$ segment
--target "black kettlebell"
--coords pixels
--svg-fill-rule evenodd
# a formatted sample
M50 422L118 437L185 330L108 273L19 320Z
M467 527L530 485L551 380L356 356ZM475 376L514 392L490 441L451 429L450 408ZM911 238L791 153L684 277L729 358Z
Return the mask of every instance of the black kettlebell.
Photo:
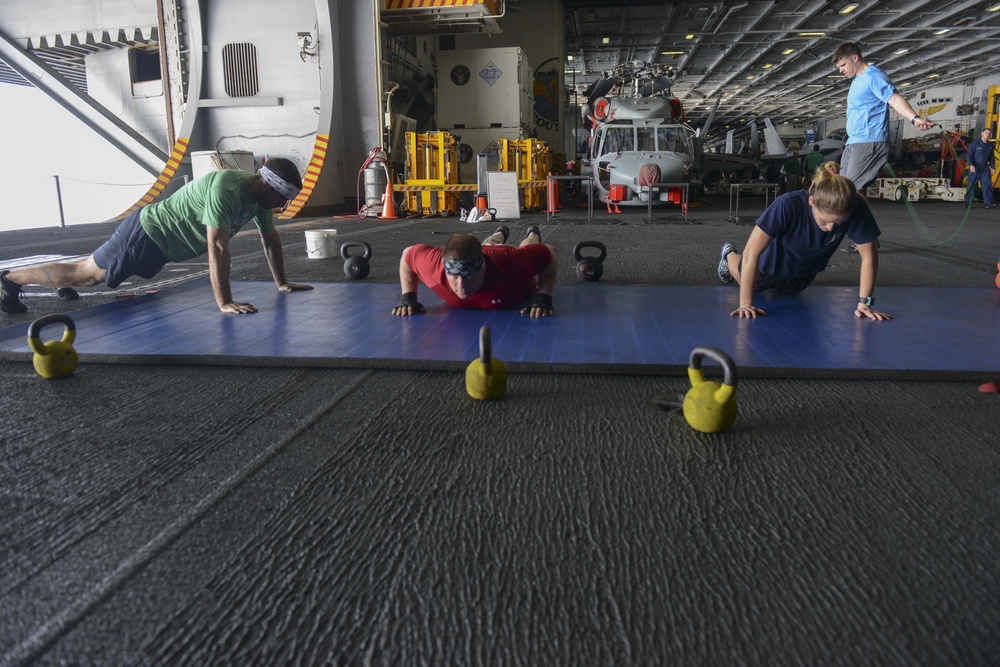
M593 241L582 241L575 246L574 251L574 257L577 263L576 268L577 276L579 280L587 282L595 282L599 280L603 274L603 262L607 255L606 247L601 242ZM599 251L599 255L595 256L584 256L580 251L585 248L594 248Z
M370 245L366 242L360 241L351 241L343 243L340 250L342 258L345 260L344 269L345 276L349 279L363 279L369 274L370 268L369 260L370 260L372 253ZM355 247L364 249L363 254L349 255L348 250Z

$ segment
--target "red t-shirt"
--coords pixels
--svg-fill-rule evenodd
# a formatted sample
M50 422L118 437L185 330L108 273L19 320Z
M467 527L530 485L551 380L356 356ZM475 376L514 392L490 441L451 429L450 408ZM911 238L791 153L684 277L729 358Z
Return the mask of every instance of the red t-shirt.
M448 286L442 258L443 249L423 244L417 244L410 249L406 256L406 263L419 279L449 305L456 308L481 309L504 309L512 307L533 294L535 289L535 278L552 260L550 251L544 244L533 244L520 248L505 245L483 246L486 273L483 286L467 299L460 299Z

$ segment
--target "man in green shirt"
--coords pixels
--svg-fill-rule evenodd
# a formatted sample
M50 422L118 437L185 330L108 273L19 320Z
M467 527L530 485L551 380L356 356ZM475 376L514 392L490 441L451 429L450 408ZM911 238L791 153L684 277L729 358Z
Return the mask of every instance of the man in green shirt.
M804 189L808 189L817 168L825 162L825 157L820 151L820 144L815 144L812 151L804 159L805 172L803 176L802 185Z
M797 150L783 165L783 169L785 176L785 192L789 192L799 188L799 180L801 172L800 156Z
M20 300L21 285L34 284L59 288L70 286L94 286L104 282L112 289L134 274L147 279L157 274L168 261L183 261L208 253L212 290L221 312L242 314L257 312L252 304L233 301L230 283L230 239L251 219L259 229L272 277L281 292L313 289L308 285L290 283L285 278L281 239L275 228L272 209L282 207L297 195L302 185L298 172L288 159L268 159L256 174L234 170L217 171L189 183L167 198L144 207L129 215L110 238L88 258L72 262L50 263L18 270L0 272L0 309L11 314L28 310Z

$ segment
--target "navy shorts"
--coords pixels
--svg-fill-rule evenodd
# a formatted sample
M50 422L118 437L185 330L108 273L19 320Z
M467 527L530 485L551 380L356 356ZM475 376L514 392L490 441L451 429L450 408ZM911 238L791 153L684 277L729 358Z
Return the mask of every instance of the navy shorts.
M96 265L107 272L105 282L109 288L115 288L130 276L135 275L148 279L156 275L169 260L158 246L144 231L139 221L141 208L128 216L114 232L111 238L94 251L93 256Z
M771 289L776 289L783 294L798 294L809 286L816 276L785 278L779 278L758 272L757 279L755 285L755 291L759 292Z

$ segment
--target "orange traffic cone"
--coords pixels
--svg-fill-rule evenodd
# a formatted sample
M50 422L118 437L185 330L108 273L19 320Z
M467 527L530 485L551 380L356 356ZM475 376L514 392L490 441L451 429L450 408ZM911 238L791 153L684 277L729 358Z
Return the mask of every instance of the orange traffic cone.
M391 180L388 180L386 191L384 198L385 200L382 209L381 219L397 219L394 203L394 198Z

